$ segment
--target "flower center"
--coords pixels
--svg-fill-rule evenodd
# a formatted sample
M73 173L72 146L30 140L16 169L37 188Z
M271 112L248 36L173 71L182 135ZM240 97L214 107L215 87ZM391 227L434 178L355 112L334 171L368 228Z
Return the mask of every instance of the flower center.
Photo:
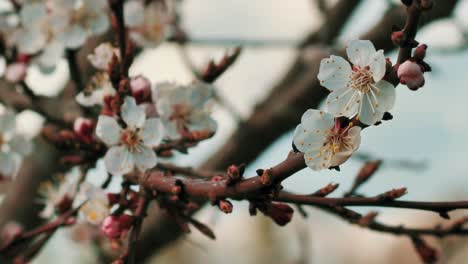
M328 167L334 156L340 152L348 150L352 147L351 143L351 139L348 135L348 131L353 125L351 122L347 127L341 128L338 121L334 128L330 130L326 140L319 150L318 155L319 158L323 156L324 161L322 165L324 167Z
M140 129L138 128L134 129L130 129L128 128L122 132L121 135L121 143L128 147L128 149L132 152L134 152L138 150L138 146L142 143L142 139L140 133Z
M178 130L183 130L189 122L189 116L191 112L191 107L187 104L174 104L173 106L173 110L171 115L169 118L170 121L172 121L176 122Z
M353 68L353 72L351 76L350 86L354 89L358 90L364 93L366 93L371 90L372 86L374 83L372 72L370 71L369 67L366 67L362 68L358 66L354 66Z

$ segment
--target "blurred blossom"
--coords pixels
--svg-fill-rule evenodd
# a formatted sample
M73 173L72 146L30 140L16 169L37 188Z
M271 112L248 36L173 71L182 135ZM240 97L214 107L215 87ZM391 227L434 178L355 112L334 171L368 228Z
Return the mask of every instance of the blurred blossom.
M157 110L160 115L162 121L165 129L166 136L171 139L177 139L182 137L184 133L201 132L206 132L215 133L217 126L216 122L211 117L211 111L209 102L213 95L213 86L205 83L197 82L187 85L181 85L165 82L155 85L153 92L153 100L156 104Z
M48 181L41 184L39 192L40 197L39 202L45 206L39 215L42 218L46 219L50 218L55 215L56 209L62 203L71 203L77 192L79 183L81 176L77 168L64 175L59 177L54 181Z
M80 222L85 222L89 223L93 225L100 225L105 218L110 214L110 207L106 192L101 188L93 185L87 182L83 182L79 187L79 191L73 204L76 206L82 205L79 211L79 218Z
M169 16L168 11L163 1L153 1L146 6L140 1L131 0L126 2L124 7L125 23L129 30L131 39L139 46L144 47L155 47L161 43L166 38L169 24Z
M88 107L96 105L103 105L105 97L110 96L115 96L116 92L111 83L108 74L103 72L98 72L93 76L88 84L84 90L77 94L75 98L78 103L83 106Z
M4 176L13 176L18 170L20 166L23 157L29 155L32 151L32 143L23 135L17 133L16 128L16 115L12 110L8 109L4 109L0 114L0 173Z
M22 81L26 78L27 70L28 66L24 63L19 62L21 63L13 63L7 66L5 74L5 79L10 82L15 83Z
M101 34L108 30L110 24L108 15L106 11L107 7L107 1L103 0L53 0L54 6L56 9L56 16L55 18L58 24L58 34L60 39L67 48L75 49L84 44L88 37L95 35Z
M95 68L101 70L105 71L108 70L110 64L114 55L115 55L120 58L120 54L118 49L113 47L110 43L106 42L107 43L102 43L94 49L94 53L93 54L89 54L87 58Z

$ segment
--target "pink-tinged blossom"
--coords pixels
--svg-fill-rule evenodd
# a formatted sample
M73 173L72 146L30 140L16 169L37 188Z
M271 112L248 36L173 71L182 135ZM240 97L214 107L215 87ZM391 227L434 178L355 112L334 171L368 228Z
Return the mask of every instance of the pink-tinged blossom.
M138 104L151 100L151 82L145 77L141 75L137 75L139 76L132 77L130 81L130 86L132 93L132 95L136 100Z
M126 127L122 128L114 118L102 115L99 118L96 129L96 134L109 148L104 158L106 167L109 172L114 175L122 175L133 171L135 167L142 172L154 167L157 163L157 158L155 153L152 148L158 145L162 139L162 127L159 118L151 118L147 119L144 109L136 104L135 98L126 96L121 111L122 120L126 123Z
M20 63L13 63L7 66L5 73L5 79L10 82L15 83L22 81L26 78L27 72L28 67L27 64L18 62Z
M424 75L421 66L415 62L408 60L407 61L400 65L398 68L397 74L401 84L403 84L407 85L409 89L414 90L416 90L424 85L425 81Z
M321 61L318 77L322 85L331 91L326 101L327 110L336 117L343 116L350 118L357 116L361 122L368 125L372 125L381 120L385 112L389 111L393 107L395 99L395 90L393 85L383 79L386 69L386 64L384 55L382 50L377 51L371 42L366 40L355 40L350 42L346 49L348 57L352 65L342 57L332 56Z
M362 128L349 125L343 128L336 122L331 114L317 110L309 109L303 115L301 119L301 123L297 126L294 134L293 141L297 149L304 154L304 158L307 166L312 169L317 171L341 165L358 149L361 140L360 133Z

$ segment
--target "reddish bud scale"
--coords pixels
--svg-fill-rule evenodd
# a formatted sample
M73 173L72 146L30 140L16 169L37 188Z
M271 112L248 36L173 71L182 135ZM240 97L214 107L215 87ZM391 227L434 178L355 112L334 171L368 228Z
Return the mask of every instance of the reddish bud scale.
M80 117L75 120L73 128L76 135L82 142L89 144L93 142L93 137L95 125L94 121L90 119Z
M415 60L420 61L424 60L428 46L426 44L422 44L415 49L414 54L413 56Z

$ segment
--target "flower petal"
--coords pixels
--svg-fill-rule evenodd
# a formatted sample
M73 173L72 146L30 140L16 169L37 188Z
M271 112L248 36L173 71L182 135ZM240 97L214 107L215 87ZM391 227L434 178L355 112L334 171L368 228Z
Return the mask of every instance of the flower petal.
M130 27L134 27L142 25L144 22L144 16L141 14L144 14L145 8L143 4L141 2L137 1L126 1L124 5L124 18L126 26Z
M320 66L318 77L321 85L332 91L338 89L345 87L348 83L350 79L352 72L350 64L346 60L341 57L332 55L330 58L322 59Z
M115 119L111 117L103 115L100 115L96 126L96 134L106 145L110 146L117 145L120 141L121 128Z
M383 112L388 111L393 108L394 104L395 104L396 90L394 86L390 83L384 80L379 81L375 86L379 89L373 89L373 93L374 92L377 99L378 104L376 108L380 111Z
M133 156L125 146L114 146L109 149L106 154L104 158L105 164L107 171L113 175L123 175L130 172L134 169L134 163Z
M144 145L146 146L153 147L157 145L161 142L163 134L163 130L162 125L160 119L156 118L151 118L147 120L146 121L140 133L141 136L143 140Z
M299 151L305 153L309 150L315 149L319 149L322 146L326 139L326 137L325 133L317 133L317 131L310 130L304 129L304 125L300 124L296 127L296 129L294 133L293 140L294 144Z
M330 155L331 157L331 151L329 156L322 155L319 151L318 149L311 149L313 150L308 150L304 155L305 162L307 166L313 170L317 171L329 168L331 160Z
M354 116L359 112L359 108L362 96L360 92L354 89L350 88L343 88L334 91L328 95L326 103L327 111L336 116L345 116L350 118Z
M133 97L127 96L124 100L124 105L123 103L121 113L123 119L128 126L132 126L141 128L143 125L145 121L146 116L145 112L143 108L137 105L135 100Z
M66 47L71 49L75 49L79 47L84 44L86 40L88 35L84 28L78 25L74 24L73 24L68 27L64 31L61 36L61 39Z
M383 116L384 112L378 111L375 106L374 107L375 101L374 103L372 97L369 93L365 93L362 98L361 106L359 116L359 120L363 123L367 125L372 125L381 120Z
M322 132L329 130L334 127L334 120L333 116L328 113L318 110L313 109L309 109L303 114L301 118L301 122L304 128L308 130L316 131L319 130Z
M157 158L155 153L152 149L145 146L141 146L135 153L133 153L136 167L142 172L144 172L149 169L153 168L157 163Z
M354 127L350 128L347 135L343 139L343 144L345 147L344 149L340 149L340 151L333 156L330 165L333 166L338 166L342 164L348 160L351 156L359 147L361 142L361 138L360 133L362 129L359 127Z
M367 40L354 40L349 43L349 44L346 49L349 60L356 66L365 67L370 65L371 59L372 57L376 52L375 48L371 41Z
M383 50L378 50L380 51L375 52L370 59L370 63L369 65L371 73L372 71L373 78L375 82L379 82L384 77L386 70L386 61Z

